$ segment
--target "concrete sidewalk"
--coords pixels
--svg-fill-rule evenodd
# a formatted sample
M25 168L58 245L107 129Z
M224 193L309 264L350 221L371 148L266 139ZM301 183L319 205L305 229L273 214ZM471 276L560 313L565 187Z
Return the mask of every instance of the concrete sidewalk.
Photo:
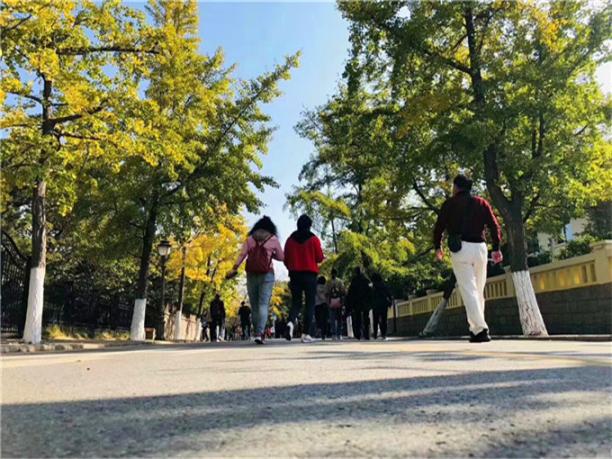
M190 344L200 344L191 342L181 341L176 342L170 341L126 341L116 340L112 341L96 340L62 340L44 341L38 344L28 344L18 340L8 340L0 343L0 354L28 353L51 352L84 351L88 351L106 349L129 348L147 346L156 346Z
M499 340L481 344L444 340L399 340L359 342L354 340L304 344L277 339L262 347L245 342L122 347L97 352L16 354L0 358L2 377L1 457L295 457L310 458L428 457L433 458L466 457L609 457L612 446L612 348L608 342L521 340Z

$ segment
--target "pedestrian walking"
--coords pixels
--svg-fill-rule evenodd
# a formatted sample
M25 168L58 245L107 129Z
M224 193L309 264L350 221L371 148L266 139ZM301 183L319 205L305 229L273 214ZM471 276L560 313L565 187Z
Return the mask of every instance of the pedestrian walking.
M251 310L244 301L242 301L238 313L239 314L242 331L242 339L250 339L251 317Z
M319 238L311 232L312 220L306 215L301 215L297 222L297 229L287 240L285 246L285 264L289 272L289 285L292 298L292 302L287 329L286 338L291 341L296 320L305 301L305 311L303 321L302 342L312 342L311 329L313 320L319 264L323 261L324 257Z
M329 314L327 295L326 279L324 276L320 276L317 280L317 286L315 306L315 319L317 327L320 332L322 340L325 340L328 334Z
M258 344L263 344L265 340L265 329L268 318L270 301L275 280L273 260L284 261L284 253L279 240L276 226L269 217L263 216L252 228L246 241L243 245L240 255L228 277L233 277L246 258L247 288L249 299L252 309L252 319L254 330L254 341Z
M447 232L447 245L451 253L452 266L465 307L469 326L471 342L485 342L490 341L488 325L485 320L485 303L484 292L487 270L487 246L485 242L485 226L489 231L493 248L492 259L496 264L504 260L499 248L501 237L501 229L490 205L485 199L471 195L472 181L463 175L457 175L453 181L453 195L443 205L434 228L434 243L437 260L442 260L444 255L441 245L443 232Z
M347 307L351 310L353 333L355 338L359 340L362 339L369 340L370 318L369 318L371 295L371 291L369 279L362 272L360 267L356 267L350 284L346 298Z
M206 342L210 342L209 329L209 324L207 319L203 316L201 319L202 331L202 341Z
M327 299L329 307L329 326L332 339L337 340L342 340L343 318L343 308L344 304L345 288L341 280L337 277L339 272L334 268L331 273L331 279L329 283L327 283Z
M211 331L211 341L219 342L223 337L223 331L225 316L225 311L224 302L222 301L219 293L216 293L214 298L210 304L210 313L211 321L210 325Z
M393 305L393 297L388 287L385 283L380 274L374 273L372 276L372 295L373 317L373 338L377 339L379 328L380 330L381 338L386 341L387 338L387 323L388 309Z

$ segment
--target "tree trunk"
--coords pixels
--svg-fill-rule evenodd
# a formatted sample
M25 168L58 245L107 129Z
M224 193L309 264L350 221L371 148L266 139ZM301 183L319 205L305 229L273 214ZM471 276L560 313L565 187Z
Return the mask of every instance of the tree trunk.
M33 193L32 214L32 253L26 317L23 336L24 342L36 344L41 342L42 335L42 325L44 298L44 284L46 265L46 215L45 211L46 183L43 179L37 182Z
M42 325L44 301L44 285L46 266L46 212L45 208L46 192L46 180L42 177L38 177L33 191L32 210L32 251L28 292L28 299L23 338L25 342L36 344L40 342L42 337ZM43 75L43 91L41 120L43 138L52 134L53 126L50 121L51 113L51 105L50 101L53 83ZM46 156L44 148L39 158L41 167L44 163Z
M523 197L519 191L511 188L512 200L507 199L500 186L500 175L497 159L500 139L503 135L503 129L498 138L493 139L491 143L483 153L486 183L494 205L503 216L509 233L511 256L511 269L516 292L522 329L525 335L536 335L547 336L547 331L538 307L527 265L525 230L522 217L523 211ZM470 63L470 74L476 107L477 118L486 119L486 95L481 72L480 53L477 44L477 34L471 4L465 3L464 15L466 32L468 40Z
M533 336L548 336L547 330L540 311L538 305L527 264L527 254L525 232L523 221L519 214L505 220L510 244L510 256L512 276L519 310L519 314L522 330L524 335Z
M186 247L187 246L183 245L182 250L182 259L180 279L179 290L179 304L178 309L176 312L175 325L175 329L174 336L175 340L181 340L182 338L181 333L182 311L184 299L185 268L186 260Z
M156 230L157 208L157 198L155 197L151 208L149 214L143 237L143 246L141 255L138 284L132 319L130 336L133 341L145 341L145 330L144 332L148 284L150 261Z
M335 219L332 215L331 219L332 237L334 249L334 253L337 254L338 254L337 238L335 227Z

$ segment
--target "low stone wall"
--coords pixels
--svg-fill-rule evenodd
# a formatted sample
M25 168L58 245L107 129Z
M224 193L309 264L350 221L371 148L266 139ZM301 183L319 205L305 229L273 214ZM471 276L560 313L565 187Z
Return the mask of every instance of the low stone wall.
M538 302L549 334L612 334L612 283L536 294ZM487 301L485 315L491 334L498 335L522 335L516 298L502 298ZM468 335L467 321L464 307L446 309L442 317L436 335L441 336L457 336ZM406 316L397 318L397 336L415 336L423 329L432 312L425 313ZM393 319L389 319L389 330L393 330Z
M202 330L201 321L194 315L184 316L183 314L181 322L181 341L200 341L201 339ZM176 314L175 312L171 313L165 312L165 329L164 331L166 340L171 341L176 339L175 335L175 326Z

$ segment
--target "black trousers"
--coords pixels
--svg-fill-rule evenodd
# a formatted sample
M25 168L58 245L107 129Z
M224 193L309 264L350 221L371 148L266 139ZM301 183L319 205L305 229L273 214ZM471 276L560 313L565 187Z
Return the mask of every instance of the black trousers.
M370 326L369 309L355 309L352 314L352 319L353 331L355 338L359 339L363 338L365 339L369 339L369 330Z
M378 335L378 329L380 326L380 333L383 338L387 336L387 309L381 310L377 310L376 307L373 311L373 318L374 322L373 327L373 338L376 339Z
M215 340L220 337L217 335L217 327L219 327L218 332L222 333L223 322L224 322L223 318L217 317L218 318L213 317L210 323L210 327L211 341L215 341Z
M324 303L325 304L320 304L315 306L315 317L317 325L317 328L321 330L321 337L324 338L329 335L329 310L328 305Z
M294 325L298 315L302 310L305 301L305 313L302 321L303 325L302 329L302 333L311 335L314 316L314 309L315 303L317 274L308 272L289 272L290 279L289 286L292 297L292 307L289 315L289 319Z
M243 338L249 338L250 336L250 331L251 323L248 321L243 321L245 322L241 322L241 325Z

